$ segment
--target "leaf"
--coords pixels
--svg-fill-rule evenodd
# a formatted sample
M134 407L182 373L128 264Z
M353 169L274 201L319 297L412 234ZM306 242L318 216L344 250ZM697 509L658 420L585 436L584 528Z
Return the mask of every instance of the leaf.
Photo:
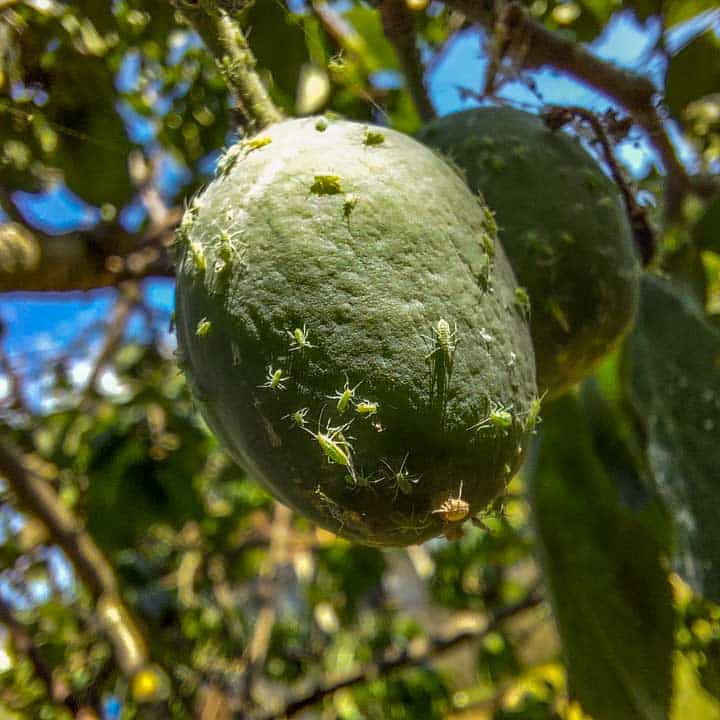
M665 100L672 113L677 117L681 116L684 109L689 103L717 90L720 85L720 40L711 28L694 38L694 39L670 59L666 80Z
M342 39L346 50L360 54L364 64L370 73L382 70L399 70L399 64L395 50L386 38L383 30L379 12L369 7L358 4L354 4L348 11L344 13L344 17L353 27L358 36Z
M647 520L653 515L648 507L637 511L623 505L615 485L594 452L593 438L584 408L577 397L570 393L545 409L539 445L528 472L531 505L542 564L566 658L570 692L596 720L665 720L670 700L674 617L669 584L660 560L661 546Z
M709 203L693 230L693 242L699 248L716 252L720 252L720 197L717 197Z
M629 393L632 404L645 425L649 463L659 490L675 519L677 536L677 569L698 592L716 601L720 598L720 524L717 519L717 508L720 491L720 445L718 441L720 426L720 331L709 323L700 305L677 291L669 282L647 275L643 282L638 322L627 343L626 358L629 368Z
M286 11L283 3L271 1L253 3L247 13L246 24L250 44L256 56L259 67L269 71L273 80L272 88L274 97L287 111L292 111L301 68L310 59L301 17Z

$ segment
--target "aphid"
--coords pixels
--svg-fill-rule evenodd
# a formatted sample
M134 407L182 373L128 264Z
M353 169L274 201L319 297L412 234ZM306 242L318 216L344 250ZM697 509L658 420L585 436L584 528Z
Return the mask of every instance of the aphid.
M529 320L531 312L531 304L529 296L526 289L520 286L515 289L515 305L525 319Z
M308 339L309 337L309 332L305 324L303 324L303 329L295 328L292 332L286 331L291 339L290 348L290 352L303 350L309 348L314 348L315 346L310 343Z
M411 511L410 518L399 513L396 513L390 516L390 521L393 525L395 530L395 534L403 534L411 532L418 536L421 532L427 528L430 523L430 514L426 514L424 518L415 520L415 509L413 505Z
M217 163L217 171L219 175L224 175L230 172L237 161L241 151L242 146L240 144L236 144L228 148L219 159Z
M373 475L367 475L358 472L354 476L349 474L344 477L347 483L355 487L360 488L372 489L372 486L382 481L382 478L377 478Z
M363 400L355 404L355 409L358 414L365 417L371 417L375 415L379 409L379 403L367 400Z
M283 376L283 370L281 369L274 370L270 364L267 369L266 382L257 387L266 388L273 390L285 390L285 382L290 379L290 376Z
M470 506L466 501L462 499L462 489L463 485L461 481L458 496L449 498L442 503L438 509L432 511L432 514L438 514L447 523L455 523L462 522L467 519L470 512Z
M432 329L432 338L424 338L430 342L432 350L424 357L431 365L430 394L444 404L446 399L453 368L454 360L457 344L457 328L451 328L447 320L441 318Z
M327 128L328 124L326 120L322 118L321 118L317 120L315 125L315 129L320 132L324 132Z
M306 416L310 408L304 407L290 414L283 416L283 419L290 419L293 425L300 428L304 428L306 424Z
M352 450L351 446L347 439L344 437L343 433L350 425L352 421L337 427L331 427L328 420L325 432L320 432L320 423L318 423L318 429L317 434L308 429L304 430L315 438L324 454L327 458L329 463L335 463L347 468L353 482L356 482L356 476L352 462L351 454Z
M310 188L311 192L318 195L330 195L342 193L341 181L341 177L334 175L314 175L314 181Z
M409 453L407 453L404 457L400 466L399 470L395 471L385 460L381 461L389 471L388 479L392 483L392 487L395 491L393 501L397 499L398 493L401 492L405 495L412 493L412 485L416 484L420 481L421 476L411 476L406 469L406 465Z
M381 144L385 142L385 137L383 133L376 131L371 130L367 127L365 134L363 143L368 146L376 146Z
M212 327L212 322L205 317L198 322L196 329L196 336L201 337L207 336L210 331Z
M314 489L314 494L318 496L320 505L325 508L326 508L330 515L338 522L339 526L338 530L341 530L344 524L343 513L339 510L338 505L334 500L321 490L319 485Z
M531 402L525 418L524 429L527 432L535 432L536 426L540 423L541 419L539 414L543 400L545 396L545 392L542 396L534 398Z
M189 250L192 260L195 267L200 273L204 272L206 268L206 260L200 245L194 242L190 244Z
M480 432L487 430L491 430L495 433L506 435L508 431L513 425L514 419L510 408L492 401L489 413L477 423L469 427L468 430L472 430Z
M343 206L343 214L346 221L349 221L350 216L352 212L358 204L358 198L351 195L344 201Z
M263 136L247 140L243 142L243 147L249 152L256 150L265 146L272 142L272 138L267 136Z
M337 392L332 396L326 396L330 399L337 400L336 408L339 413L344 413L353 397L357 388L358 388L362 381L357 384L352 388L349 387L349 383L346 376L346 381L343 390Z

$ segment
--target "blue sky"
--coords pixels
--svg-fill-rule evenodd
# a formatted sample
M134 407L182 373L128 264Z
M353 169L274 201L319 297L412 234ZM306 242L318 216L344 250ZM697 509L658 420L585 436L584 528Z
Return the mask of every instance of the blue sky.
M81 384L102 338L97 324L106 318L114 297L114 290L99 290L84 294L72 294L64 297L30 296L0 296L0 317L7 329L5 350L26 379L32 380L31 399L47 409L51 407L46 392L49 380L44 374L49 360L61 354L73 340L81 339L71 377ZM462 99L457 87L478 89L485 67L480 34L468 29L460 35L429 78L429 90L439 114L445 114L471 106L474 102ZM645 26L640 25L627 13L621 13L611 21L592 48L601 56L629 68L641 68L657 81L665 70L659 60L647 63L648 51L659 30L652 21ZM15 193L18 205L27 218L47 232L58 233L91 225L99 219L99 209L88 206L59 187L42 195ZM601 111L610 105L607 101L592 91L567 78L551 72L542 72L537 75L537 87L544 103L577 104ZM636 135L623 144L620 156L634 175L645 175L652 160L646 141ZM169 314L173 303L173 284L170 280L145 281L143 286L148 303L157 310ZM184 170L168 159L163 165L161 176L163 194L171 197L184 183ZM529 107L538 107L541 101L520 83L511 83L503 88L501 95ZM143 218L143 207L132 205L124 210L122 218L130 226L137 225ZM129 58L118 78L119 87L132 82L133 59ZM132 134L150 141L153 128L132 122ZM670 40L671 44L682 45L686 34L698 31L688 27L679 29ZM131 325L129 332L136 335L142 330L137 318ZM0 377L0 394L5 391L6 385ZM108 389L112 390L112 379L108 378Z

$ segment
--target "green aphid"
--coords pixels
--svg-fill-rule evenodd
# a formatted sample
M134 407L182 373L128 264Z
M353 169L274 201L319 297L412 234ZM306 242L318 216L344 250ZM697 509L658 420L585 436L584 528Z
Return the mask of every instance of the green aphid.
M268 366L267 371L266 382L257 387L270 389L276 391L285 389L285 382L291 378L288 376L284 376L282 369L273 370L272 366Z
M205 257L199 244L193 242L190 245L189 252L190 250L190 256L195 267L198 272L203 273L206 269L207 266Z
M365 417L371 417L375 415L379 409L379 403L367 400L363 400L355 404L355 409L358 414Z
M339 413L344 413L352 399L354 398L356 390L362 382L362 381L351 388L346 377L346 381L343 389L328 397L328 399L332 399L337 400L336 408Z
M300 428L304 428L306 425L306 417L310 408L304 407L299 409L294 412L284 416L283 419L290 419L293 425Z
M508 431L512 426L514 422L514 418L509 408L496 403L492 403L488 414L477 423L467 429L480 432L490 430L495 434L501 434L506 435Z
M318 443L322 451L330 463L338 464L347 468L354 483L356 478L351 455L352 449L350 444L342 433L349 427L351 423L347 423L337 427L330 427L328 420L325 432L321 432L319 426L317 434L307 429L306 430Z
M358 204L358 198L353 196L349 196L345 201L343 205L343 214L345 219L348 221L352 212Z
M363 143L368 146L377 146L383 144L385 141L385 135L382 133L377 131L371 130L367 128L365 134Z
M249 152L256 150L268 145L272 142L272 138L268 136L263 136L250 139L243 142L243 147Z
M409 495L412 491L412 486L420 481L421 477L410 475L406 468L407 459L409 454L406 454L397 472L384 460L381 461L388 471L387 478L390 482L392 487L395 491L393 500L394 502L400 492L404 495Z
M316 121L315 125L315 129L320 132L324 132L327 129L328 125L327 121L323 118L321 118Z
M309 342L309 332L305 324L304 324L302 329L296 327L292 332L287 330L287 334L291 337L290 350L291 352L303 350L316 347Z
M529 408L527 412L524 424L524 430L527 432L535 432L535 429L541 420L540 413L542 402L544 398L544 395L532 400Z
M204 337L208 335L212 328L212 322L205 317L198 322L196 330L196 336L200 337Z
M530 318L531 310L531 301L526 289L520 286L515 289L515 305L523 317L527 320Z
M318 195L332 195L342 193L341 178L335 175L314 175L314 181L310 188L311 192Z

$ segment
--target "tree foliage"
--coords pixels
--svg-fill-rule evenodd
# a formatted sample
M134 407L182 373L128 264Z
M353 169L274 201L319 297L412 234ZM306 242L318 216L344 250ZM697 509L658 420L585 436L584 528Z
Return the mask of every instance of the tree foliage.
M0 0L0 293L93 290L95 301L111 309L92 324L76 314L76 333L39 357L12 343L22 328L4 322L0 355L0 716L9 718L596 718L594 720L720 719L720 540L714 511L720 476L720 39L716 3L707 0L482 3L478 0L281 2ZM406 550L383 550L354 545L314 527L275 502L249 475L231 462L198 415L183 375L178 370L169 307L152 299L168 288L174 271L167 254L182 209L208 179L222 148L249 131L254 109L233 83L235 67L206 11L218 8L244 30L262 87L284 115L333 113L415 134L432 115L438 80L455 84L447 60L461 47L482 48L483 66L470 85L457 87L457 107L486 103L529 103L545 115L549 105L574 106L582 84L606 99L583 113L552 107L620 186L640 246L653 255L645 270L639 316L619 350L593 376L544 408L529 462L483 518L457 541L438 538ZM600 43L620 27L633 27L648 42L644 61L632 70L601 58ZM562 102L543 99L549 69L577 83ZM645 162L629 165L633 144L642 145ZM54 211L42 212L49 198L61 198ZM18 298L0 298L0 315Z

